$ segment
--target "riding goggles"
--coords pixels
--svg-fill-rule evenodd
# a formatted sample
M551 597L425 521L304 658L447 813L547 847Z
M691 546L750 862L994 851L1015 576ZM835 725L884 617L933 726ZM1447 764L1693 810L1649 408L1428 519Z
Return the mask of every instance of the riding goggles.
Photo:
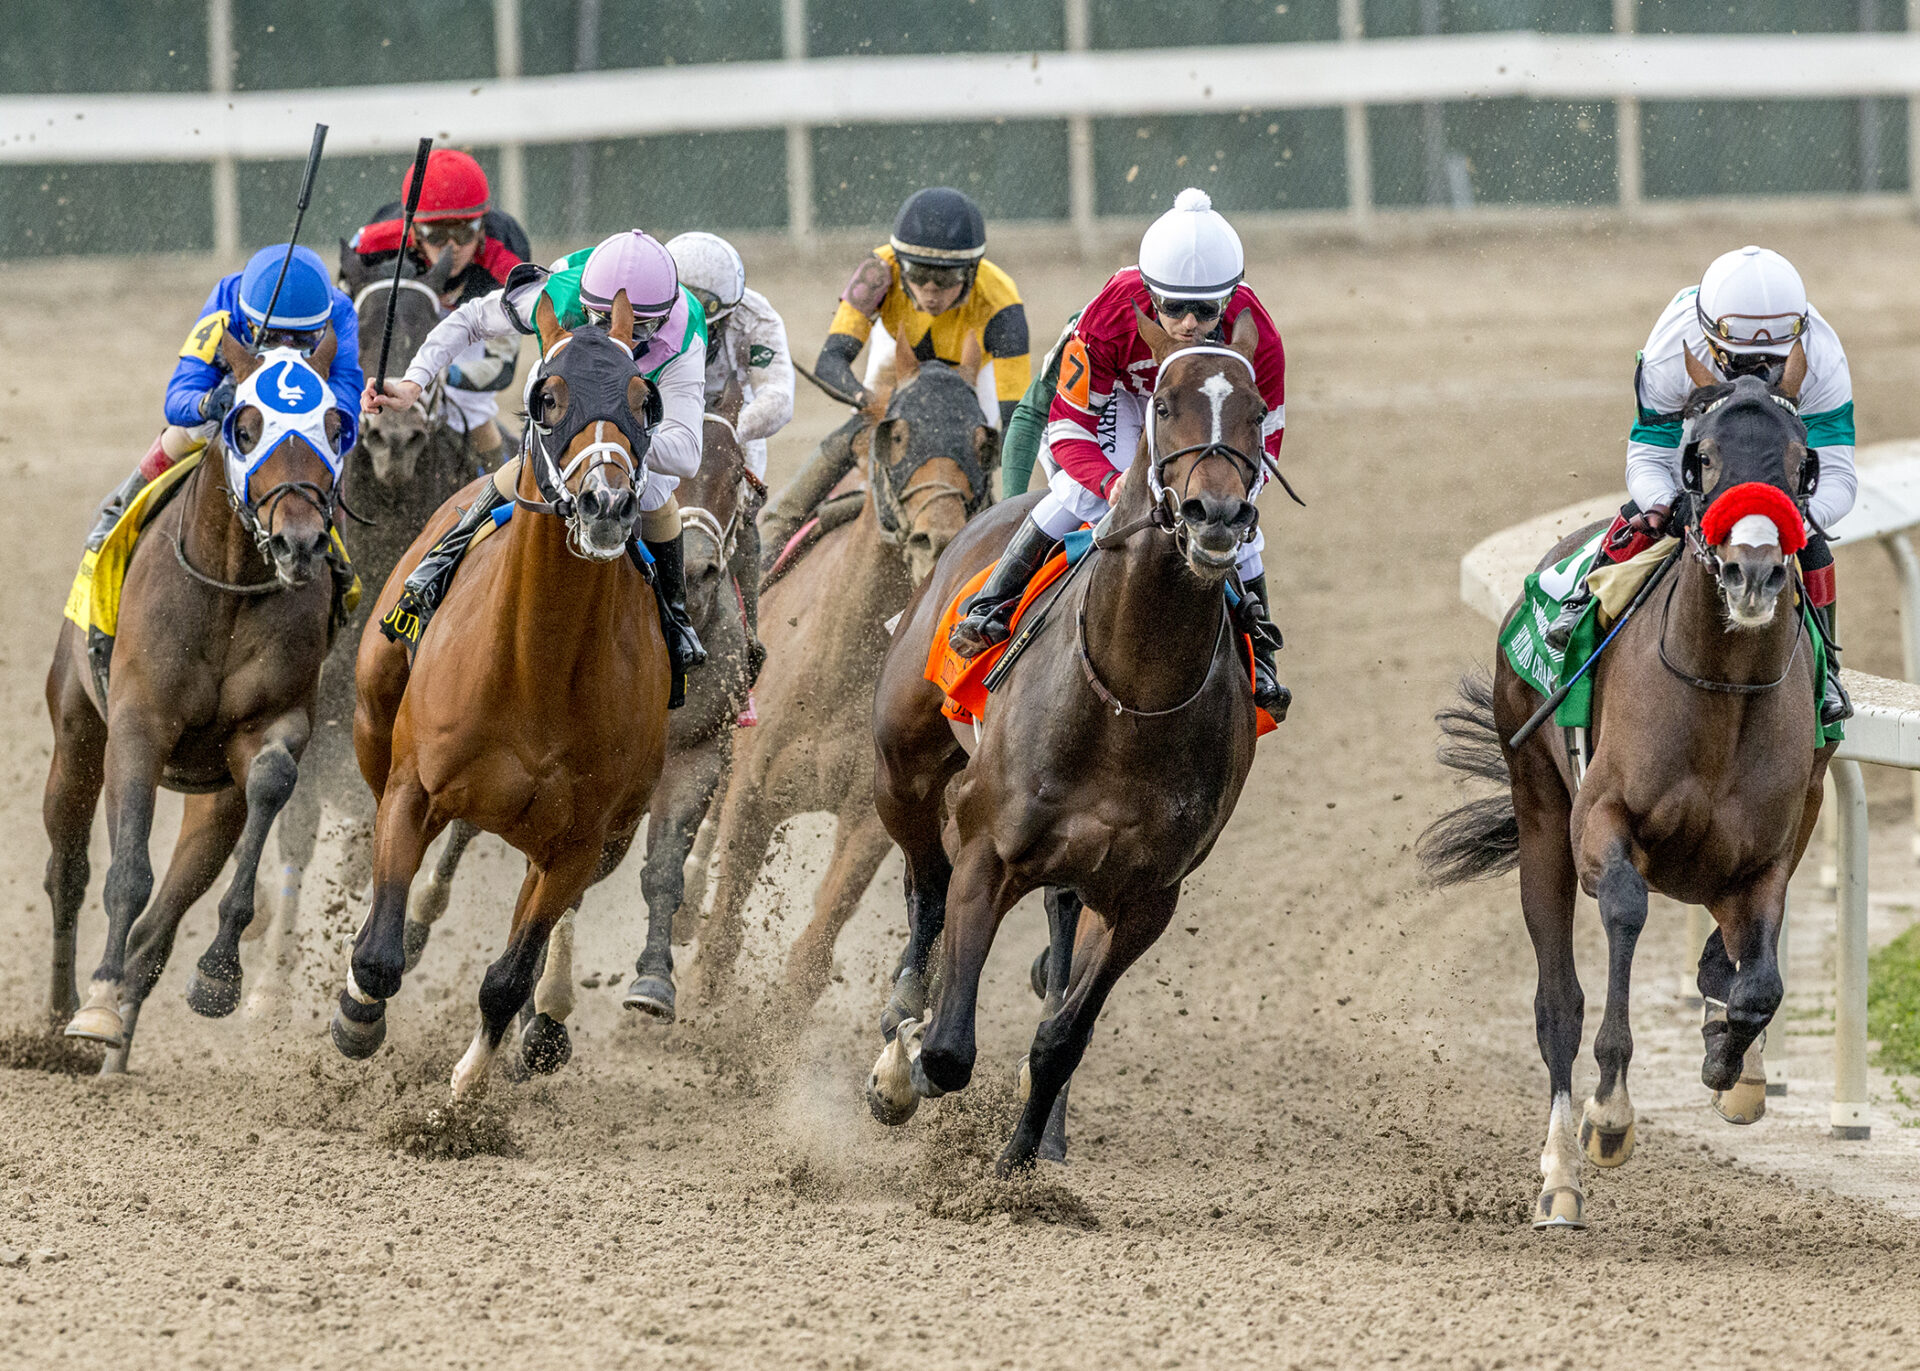
M438 247L453 245L462 245L476 241L482 234L482 225L478 219L466 220L442 220L415 225L415 230L421 242L427 246Z
M902 277L908 284L928 288L944 290L964 285L969 280L973 270L972 266L938 266L917 262L909 262L902 265L901 271Z
M1760 316L1728 314L1710 321L1701 311L1700 322L1709 342L1736 350L1771 348L1785 348L1803 337L1808 324L1808 315L1791 313Z
M633 320L633 344L637 353L641 345L652 339L666 321L667 315L653 316L636 316ZM584 312L588 323L610 329L611 312L585 308Z
M718 298L709 292L697 287L687 287L702 306L709 325L716 325L724 320L735 306L721 304Z
M1168 320L1175 320L1189 314L1202 324L1210 324L1219 319L1231 297L1211 299L1166 298L1154 293L1152 298L1156 313Z
M285 330L276 328L270 330L258 339L257 350L263 352L276 348L291 348L309 356L318 346L326 330Z

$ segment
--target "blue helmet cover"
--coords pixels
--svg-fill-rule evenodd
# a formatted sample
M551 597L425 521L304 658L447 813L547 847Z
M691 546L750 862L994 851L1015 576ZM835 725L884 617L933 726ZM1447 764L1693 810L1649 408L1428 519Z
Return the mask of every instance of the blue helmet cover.
M326 325L334 305L328 271L320 256L308 247L292 247L283 243L258 250L249 260L242 273L239 295L241 308L255 329L264 322L269 303L273 302L272 327L293 330L318 330ZM273 299L275 285L289 250L293 253L276 303Z

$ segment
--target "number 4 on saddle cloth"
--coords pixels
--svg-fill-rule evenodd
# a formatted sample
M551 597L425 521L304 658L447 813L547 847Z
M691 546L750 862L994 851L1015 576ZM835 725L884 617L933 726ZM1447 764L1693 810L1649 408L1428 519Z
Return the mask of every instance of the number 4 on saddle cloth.
M1664 537L1623 563L1595 563L1608 530L1602 530L1562 559L1526 577L1520 605L1500 632L1499 647L1514 671L1543 698L1554 694L1570 669L1578 671L1602 645L1611 627L1651 575L1682 548L1679 540ZM1593 672L1587 671L1577 680L1552 717L1556 728L1590 728L1593 714ZM1547 633L1568 597L1584 579L1594 594L1563 650L1550 643ZM1816 721L1826 688L1826 651L1823 637L1809 617L1806 633L1813 646L1815 676L1821 698L1816 700ZM1838 723L1816 727L1816 747L1843 738L1843 727ZM1810 613L1803 599L1799 612Z
M945 695L941 712L949 719L960 724L977 724L984 719L988 698L1020 655L1043 628L1052 605L1040 607L1029 631L1021 631L1033 606L1072 569L1076 569L1093 546L1093 532L1085 527L1067 536L1064 548L1037 571L1024 590L1010 623L1009 637L970 659L961 656L949 646L950 633L971 600L989 578L998 562L989 563L962 585L941 616L930 649L923 678L939 686ZM1266 710L1256 707L1257 738L1278 728ZM1253 668L1251 641L1243 637L1250 690Z

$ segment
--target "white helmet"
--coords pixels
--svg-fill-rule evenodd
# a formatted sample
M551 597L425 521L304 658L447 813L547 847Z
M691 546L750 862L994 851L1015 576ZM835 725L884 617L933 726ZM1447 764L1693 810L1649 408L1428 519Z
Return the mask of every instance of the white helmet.
M717 306L717 310L710 307L709 313L722 315L740 303L745 289L745 271L743 262L737 250L726 240L712 233L695 231L680 234L668 241L666 247L675 261L682 284L696 291Z
M1237 234L1226 219L1212 209L1209 195L1196 188L1187 188L1176 197L1173 209L1160 216L1146 231L1139 250L1139 270L1144 281L1155 294L1168 298L1197 299L1221 298L1230 294L1244 275L1244 252Z
M1718 257L1705 271L1696 299L1699 320L1711 347L1734 355L1786 355L1802 338L1807 327L1809 307L1805 287L1799 272L1779 253L1751 245Z

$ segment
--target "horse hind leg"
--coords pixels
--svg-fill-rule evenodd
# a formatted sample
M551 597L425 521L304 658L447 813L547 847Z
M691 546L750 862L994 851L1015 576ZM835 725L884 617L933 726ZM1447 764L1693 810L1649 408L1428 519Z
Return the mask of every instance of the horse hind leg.
M358 934L352 950L346 986L340 994L330 1026L332 1040L343 1055L356 1059L370 1057L386 1038L385 1002L399 992L405 969L403 934L409 888L433 836L429 798L416 776L409 772L391 775L380 802L376 826L373 893L370 911Z
M874 810L865 801L842 812L838 819L832 856L816 896L814 917L799 934L788 956L784 973L784 1005L789 1016L805 1015L819 999L831 976L836 942L892 847L892 841Z
M1730 1090L1714 1090L1710 1103L1714 1112L1729 1123L1744 1125L1754 1123L1764 1116L1766 1105L1765 1035L1764 1030L1743 1055L1739 1080ZM1726 950L1722 931L1717 926L1709 936L1701 954L1697 980L1703 1002L1703 1032L1706 1024L1726 1022L1728 1001L1736 972Z
M1745 892L1713 910L1719 928L1720 956L1728 968L1712 967L1719 995L1708 999L1702 1032L1706 1050L1702 1079L1714 1092L1713 1109L1730 1123L1755 1123L1765 1112L1765 1069L1763 1055L1765 1032L1785 992L1778 968L1778 938L1783 918L1787 871L1770 872ZM1701 981L1704 990L1710 981L1704 955Z
M1072 969L1073 955L1083 903L1074 891L1059 887L1048 887L1044 899L1049 925L1049 945L1036 959L1029 975L1043 1004L1043 1018L1050 1019L1059 1013L1065 999ZM1043 1130L1038 1153L1039 1159L1064 1164L1067 1156L1067 1120L1070 1080L1062 1085ZM1023 1103L1031 1094L1031 1053L1022 1061L1019 1073L1019 1094Z
M66 1023L80 1007L76 975L76 930L91 873L88 849L92 824L104 780L105 724L83 696L74 701L60 684L58 669L49 683L50 706L55 718L55 743L43 800L43 819L51 845L43 881L52 909L52 947L48 1002L49 1018L55 1025Z
M416 968L430 937L432 928L449 908L452 884L469 846L480 830L466 819L455 819L449 826L448 839L427 881L408 904L403 931L404 969L409 973Z
M1648 890L1644 879L1630 861L1628 842L1622 834L1610 842L1596 886L1596 896L1609 947L1608 988L1602 1022L1593 1044L1600 1075L1594 1095L1585 1103L1579 1136L1587 1159L1602 1168L1622 1165L1632 1157L1635 1144L1635 1117L1626 1082L1633 1046L1629 1018L1629 990L1633 955L1648 913ZM1589 832L1601 821L1598 813L1588 817Z

